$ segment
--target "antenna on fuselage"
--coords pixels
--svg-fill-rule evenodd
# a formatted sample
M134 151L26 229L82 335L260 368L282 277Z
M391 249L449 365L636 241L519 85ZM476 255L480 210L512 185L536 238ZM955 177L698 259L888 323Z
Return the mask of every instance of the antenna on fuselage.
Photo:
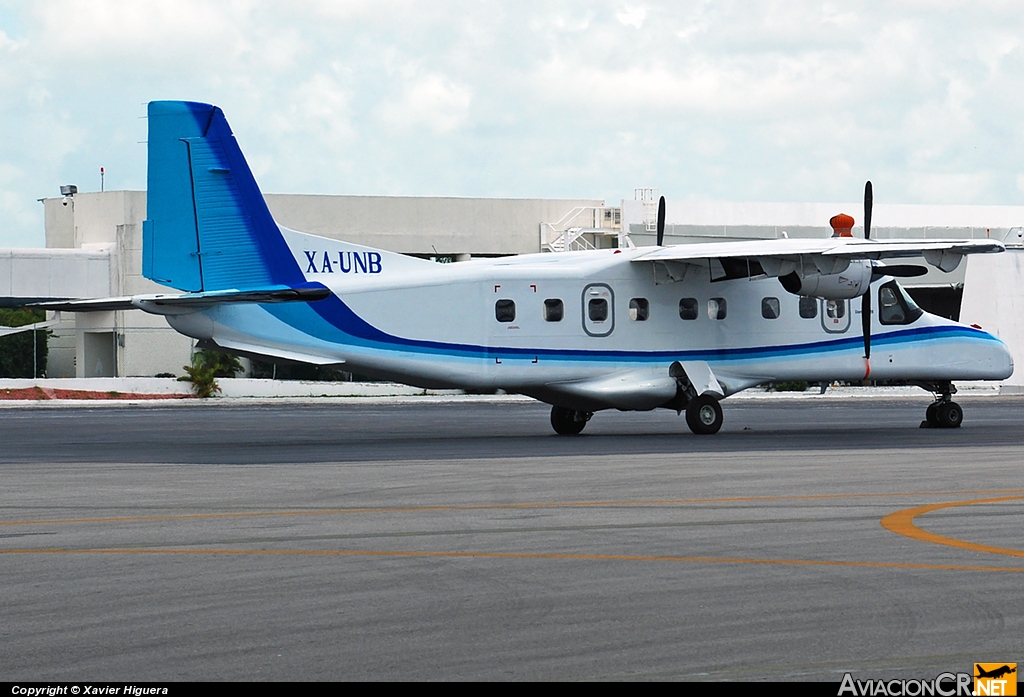
M658 247L663 246L665 228L666 206L665 196L661 196L659 201L657 217L657 235L656 240Z

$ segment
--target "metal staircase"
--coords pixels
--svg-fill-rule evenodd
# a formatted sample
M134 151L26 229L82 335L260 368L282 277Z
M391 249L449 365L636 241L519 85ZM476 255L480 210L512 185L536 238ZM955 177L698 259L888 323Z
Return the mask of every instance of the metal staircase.
M621 230L621 210L617 207L599 206L577 206L564 215L560 220L554 223L541 223L540 230L541 251L550 252L582 251L614 246L598 244L598 239L604 237L619 237Z

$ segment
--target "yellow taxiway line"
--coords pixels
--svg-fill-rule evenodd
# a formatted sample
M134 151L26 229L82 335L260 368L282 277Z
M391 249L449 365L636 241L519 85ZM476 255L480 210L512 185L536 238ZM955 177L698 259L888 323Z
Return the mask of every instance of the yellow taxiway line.
M1024 496L1006 496L1002 497L932 504L898 511L882 518L881 525L891 531L916 540L954 547L967 550L1018 557L1024 557L1024 551L1008 548L973 543L939 535L923 530L915 525L914 519L926 513L947 508L1021 500Z
M202 549L134 548L128 549L102 548L42 548L0 550L0 554L121 554L144 555L193 555L278 556L331 556L354 557L534 559L549 560L703 563L708 564L741 564L909 569L930 570L987 571L995 572L1024 573L1024 568L976 565L910 563L828 560L693 557L662 555L639 555L495 552L382 550L215 549Z
M117 522L134 522L262 517L341 515L387 513L538 509L567 508L667 506L780 501L802 501L932 496L957 496L987 494L1024 494L1024 489L1003 490L941 491L819 494L809 495L753 496L682 499L619 500L507 503L499 504L435 505L396 507L381 507L233 512L80 518L0 521L0 526L73 524Z
M0 521L0 526L214 519L279 516L340 515L352 514L557 508L665 506L782 501L804 501L917 496L957 496L987 494L1013 494L996 497L940 503L906 509L885 516L880 522L887 530L918 540L970 550L1024 558L1024 551L972 543L930 533L915 526L914 519L928 512L953 507L1024 500L1024 489L998 490L863 493L774 496L752 496L687 499L616 500L454 505L233 512L192 514ZM421 558L473 558L696 563L715 564L743 564L1006 572L1024 574L1024 568L998 566L829 560L739 558L694 556L464 551L253 549L165 548L136 548L64 548L0 549L0 554L118 554L187 555L310 556Z

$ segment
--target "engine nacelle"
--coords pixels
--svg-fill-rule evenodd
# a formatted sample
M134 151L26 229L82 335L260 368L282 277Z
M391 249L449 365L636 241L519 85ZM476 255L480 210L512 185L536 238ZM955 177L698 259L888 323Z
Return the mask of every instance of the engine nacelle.
M795 295L810 296L827 299L850 299L863 295L869 287L872 277L872 266L868 260L854 260L841 272L824 274L815 272L802 274L797 270L778 278L785 290Z

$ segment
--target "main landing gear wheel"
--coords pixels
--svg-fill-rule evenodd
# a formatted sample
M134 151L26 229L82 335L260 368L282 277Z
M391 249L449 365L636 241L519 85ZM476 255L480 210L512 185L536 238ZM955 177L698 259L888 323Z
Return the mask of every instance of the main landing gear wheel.
M933 428L956 428L961 426L963 418L963 411L958 403L951 401L937 402L929 406L926 411L926 420L922 423L922 427Z
M702 395L692 399L686 409L686 417L687 425L694 434L707 435L718 433L723 423L724 419L721 407L717 400L707 395Z
M594 414L591 412L585 412L557 406L553 406L551 412L550 421L555 432L561 435L575 435L581 433L587 423Z

